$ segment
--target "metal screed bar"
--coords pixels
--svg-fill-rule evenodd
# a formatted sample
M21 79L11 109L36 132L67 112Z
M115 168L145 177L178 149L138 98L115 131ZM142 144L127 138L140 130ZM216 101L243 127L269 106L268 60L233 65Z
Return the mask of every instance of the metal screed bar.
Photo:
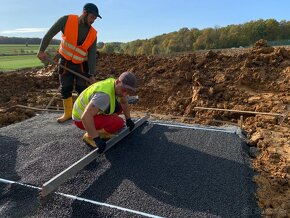
M45 183L43 184L41 194L42 196L46 196L48 195L55 190L63 183L82 169L91 162L97 158L100 154L98 153L98 149L95 149L88 154L54 177ZM106 142L107 147L105 151L105 152L108 150L125 137L130 133L130 129L126 128L117 135L116 135L112 138ZM147 115L142 118L136 121L135 124L133 131L147 121L149 117L149 115Z

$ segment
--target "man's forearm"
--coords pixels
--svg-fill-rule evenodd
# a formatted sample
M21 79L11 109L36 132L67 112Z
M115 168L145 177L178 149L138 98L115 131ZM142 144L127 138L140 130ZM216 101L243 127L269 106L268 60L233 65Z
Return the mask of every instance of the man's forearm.
M50 43L51 40L53 36L51 37L50 35L46 34L43 38L40 45L39 51L40 51L44 52Z
M88 57L89 73L90 75L95 76L96 72L96 40L89 49L88 53Z
M99 135L95 127L94 120L94 116L98 113L99 109L96 107L94 107L92 103L89 103L86 108L83 114L82 115L81 119L85 128L89 135L93 138L98 137Z
M99 136L99 135L96 129L95 130L94 120L93 116L86 115L82 117L82 121L86 131L87 131L90 137L94 138Z
M65 24L67 20L67 16L63 16L65 17L62 17L57 21L56 22L48 31L43 38L40 45L39 51L40 51L44 52L48 46L50 42L55 35L61 31L63 31Z
M130 118L130 108L128 103L126 101L125 103L121 103L121 105L124 115L126 119Z

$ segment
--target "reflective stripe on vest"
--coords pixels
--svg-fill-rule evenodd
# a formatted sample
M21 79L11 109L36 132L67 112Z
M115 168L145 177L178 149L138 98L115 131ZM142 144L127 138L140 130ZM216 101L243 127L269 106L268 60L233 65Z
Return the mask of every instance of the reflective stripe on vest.
M115 104L116 100L115 91L115 79L111 78L108 78L108 79L95 83L94 84L90 86L81 93L75 102L73 108L72 114L73 120L78 121L80 121L83 113L86 107L89 103L94 94L98 92L102 92L108 94L110 98L110 110L108 114L113 114L115 110ZM106 113L104 112L103 112L101 113Z
M69 15L66 24L65 23L64 33L62 36L62 40L60 45L59 52L65 59L71 61L76 64L79 64L87 60L88 52L89 47L93 44L96 39L97 35L97 31L92 27L90 28L85 40L84 41L82 45L77 45L78 35L78 29L79 23L78 25L79 20L77 15Z
M87 60L87 58L78 57L77 55L72 55L74 54L66 50L62 47L60 47L59 51L62 51L60 52L64 57L65 55L71 58L72 61L73 59L79 61L81 63ZM74 61L73 61L74 63L76 62Z

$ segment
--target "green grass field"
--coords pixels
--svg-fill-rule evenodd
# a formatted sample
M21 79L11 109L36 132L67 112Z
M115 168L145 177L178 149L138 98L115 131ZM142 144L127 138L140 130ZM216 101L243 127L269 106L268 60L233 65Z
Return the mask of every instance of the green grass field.
M20 45L0 44L0 71L5 71L3 72L17 70L27 68L31 68L44 66L42 62L36 57L39 47L39 45L26 45L28 46L24 45L26 44ZM59 46L57 45L50 45L46 50L48 53L55 54Z
M27 46L24 44L20 45L22 44L0 44L0 55L3 54L17 55L20 54L36 54L39 48L39 45L27 45ZM49 51L54 52L57 50L59 46L57 45L50 45L47 49L48 53Z
M27 68L40 67L45 65L35 56L37 55L20 55L18 56L0 56L0 71L10 71Z

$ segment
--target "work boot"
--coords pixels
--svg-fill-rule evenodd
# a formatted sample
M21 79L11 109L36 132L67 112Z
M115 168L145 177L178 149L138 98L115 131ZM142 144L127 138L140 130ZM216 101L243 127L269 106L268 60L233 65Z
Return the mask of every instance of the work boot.
M83 141L88 145L94 148L98 147L97 146L93 138L89 136L87 132L83 135ZM113 137L114 135L115 134L111 134L107 132L103 129L99 130L96 131L98 132L100 139L101 139L105 141L106 141Z
M114 136L114 134L111 134L104 130L105 129L101 129L96 131L98 132L100 138L106 141L107 140L108 140ZM95 148L97 147L95 142L92 137L89 136L87 132L86 132L83 137L83 141L87 144Z
M83 141L88 145L94 148L98 147L97 146L92 137L89 136L87 132L83 135Z
M97 130L98 133L100 138L106 140L108 140L115 136L114 134L109 133L105 130L103 129Z
M61 123L66 121L72 118L72 113L73 101L72 97L70 97L66 99L63 99L64 114L60 117L57 120L57 122Z

